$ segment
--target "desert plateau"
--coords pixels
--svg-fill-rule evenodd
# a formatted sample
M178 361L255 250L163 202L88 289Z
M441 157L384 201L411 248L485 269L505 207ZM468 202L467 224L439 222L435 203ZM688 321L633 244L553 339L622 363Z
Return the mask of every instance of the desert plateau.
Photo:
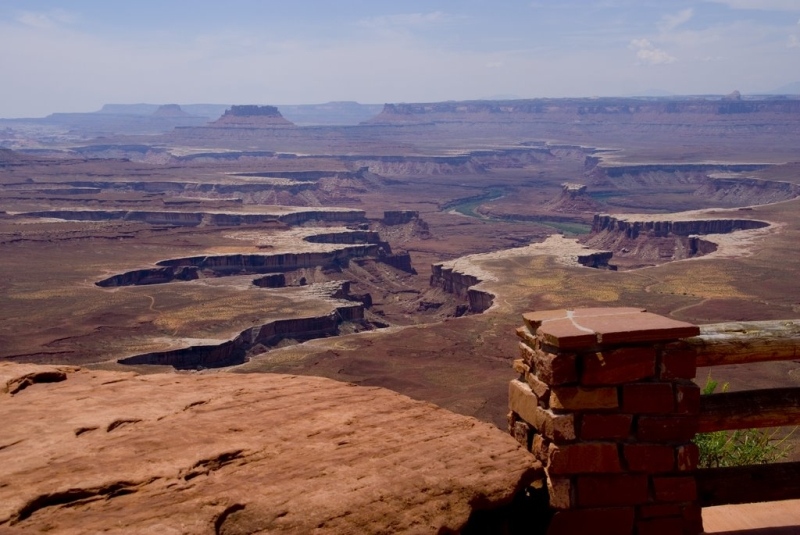
M660 6L620 2L511 3L503 9L478 4L394 7L308 2L274 7L236 0L225 8L202 1L190 10L144 1L140 7L83 0L68 9L55 0L35 0L41 9L14 0L0 10L0 42L9 53L0 63L8 93L0 101L0 533L306 534L399 533L457 534L786 535L800 532L800 85L785 78L800 65L800 7L789 1L707 0Z
M364 387L381 387L505 428L510 365L517 353L513 327L525 311L579 307L634 306L690 323L791 319L800 313L800 287L796 282L800 164L794 160L800 129L800 100L746 99L736 96L701 100L642 99L550 100L385 106L381 112L359 125L303 127L288 122L275 107L232 106L217 121L133 137L124 130L102 139L7 140L0 165L2 318L0 359L8 364L79 367L90 378L171 373L178 381L212 381L221 374L249 385L266 371L284 377L318 376ZM746 367L728 366L713 373L733 388L798 385L798 361ZM22 526L39 518L28 505L6 513L4 523ZM136 427L148 421L133 404L121 421ZM22 442L5 445L1 454L14 457ZM769 129L757 131L769 117Z

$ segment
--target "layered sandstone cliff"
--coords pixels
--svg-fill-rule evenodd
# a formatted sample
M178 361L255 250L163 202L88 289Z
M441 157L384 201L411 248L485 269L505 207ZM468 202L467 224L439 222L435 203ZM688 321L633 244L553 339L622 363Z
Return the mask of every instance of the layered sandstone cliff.
M214 368L237 365L245 362L249 353L257 346L268 348L286 340L297 342L338 335L340 326L344 322L356 323L360 330L368 330L372 327L364 320L364 305L340 302L329 314L315 316L276 320L251 328L246 329L232 339L216 342L204 340L180 349L152 352L118 359L119 364L136 365L160 365L171 366L178 369Z
M628 238L636 238L643 233L655 237L664 237L668 235L687 236L695 234L717 234L728 233L740 230L754 229L766 227L768 223L758 220L727 218L687 219L672 219L668 216L651 216L646 219L635 216L616 216L605 214L599 214L594 217L592 228L592 233L613 232L624 234Z
M488 291L473 288L482 281L477 276L461 271L453 266L442 263L431 265L430 286L440 288L445 291L466 299L467 303L465 312L480 313L486 311L493 305L494 295Z
M26 212L18 214L23 217L35 217L54 218L75 221L104 221L113 220L136 221L159 225L192 226L204 225L221 226L231 226L277 222L295 226L312 221L350 223L362 222L366 220L364 211L330 208L281 208L274 211L248 212L153 210L107 210L61 209Z
M737 218L711 217L705 214L687 212L678 214L648 215L615 215L599 214L594 217L591 234L581 240L590 247L603 248L614 253L615 264L624 267L632 268L697 257L716 251L718 246L713 235L729 234L738 231L762 229L770 226L764 221Z

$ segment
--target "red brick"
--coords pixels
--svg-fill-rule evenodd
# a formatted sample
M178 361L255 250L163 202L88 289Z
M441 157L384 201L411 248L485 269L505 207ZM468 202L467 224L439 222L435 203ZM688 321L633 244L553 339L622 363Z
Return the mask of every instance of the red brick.
M688 444L681 446L676 449L677 457L677 471L692 471L697 469L699 462L699 447L693 443L688 443Z
M642 416L637 418L636 427L636 437L643 442L657 442L686 441L691 440L695 436L698 426L698 421L696 417L682 416Z
M519 374L523 378L530 370L530 366L526 363L524 359L520 358L521 359L515 359L512 366L515 372Z
M616 444L610 443L579 443L575 444L557 446L551 443L548 450L549 460L547 467L549 473L558 474L605 473L619 473L622 469Z
M544 463L547 463L549 456L549 442L542 435L538 434L533 435L531 451L534 455L536 459Z
M512 380L509 384L509 408L528 424L549 439L561 443L576 440L575 414L556 414L552 411L542 408L537 397L531 390L529 385L518 380Z
M582 440L622 439L629 438L631 431L632 415L620 414L585 414L581 417L580 436Z
M635 383L622 386L622 412L637 414L668 414L673 412L675 407L673 387L671 383Z
M513 435L516 440L523 446L527 449L529 449L530 442L532 434L531 427L530 425L523 421L518 421L514 423L513 431Z
M613 385L627 383L655 376L656 352L654 347L650 346L622 348L593 353L586 353L581 356L582 371L580 381L582 385L592 386Z
M540 399L548 400L550 391L550 386L546 383L542 381L535 375L531 373L526 373L525 378L526 381L535 395Z
M679 516L683 515L684 506L677 504L652 504L641 506L638 510L638 514L639 518L645 519L662 517Z
M605 508L559 511L555 513L547 530L547 535L580 535L584 534L601 535L628 535L633 533L634 523L634 510L631 506L623 508Z
M649 496L648 477L644 475L579 476L576 483L578 508L591 507L635 505L646 503Z
M614 409L619 407L617 387L603 387L593 388L569 386L563 387L553 387L551 391L550 400L550 407L553 409L568 410L589 410Z
M703 526L702 511L700 506L696 504L692 504L682 507L683 513L685 531L686 534L696 535L703 532Z
M542 351L533 351L533 367L538 378L549 385L560 385L577 382L577 375L576 356L573 354L555 354Z
M684 533L684 519L680 516L674 517L657 518L645 520L641 520L637 522L637 535L680 535Z
M520 343L525 345L533 350L539 349L539 341L537 337L532 333L534 332L529 330L524 326L516 329L516 334L522 342Z
M513 411L509 411L507 415L507 422L508 426L507 428L509 432L513 437L514 429L514 425L519 419L517 414Z
M695 478L691 476L657 476L653 478L654 495L657 502L691 502L697 500L697 491Z
M549 501L550 506L555 509L568 509L574 506L574 502L572 495L572 487L570 479L566 478L547 478Z
M659 365L659 376L662 380L683 379L693 379L696 375L696 355L693 350L683 348L681 342L667 345L662 352Z
M508 397L509 409L518 414L521 419L538 428L537 417L538 399L533 393L527 384L515 379L509 382L509 392Z
M676 412L680 414L698 414L700 410L700 390L699 386L689 381L675 385Z
M661 473L674 471L675 463L675 450L673 446L654 444L626 444L623 450L628 471L634 472Z
M520 342L518 345L519 349L519 355L523 362L531 368L534 366L534 355L537 350L532 348L524 342Z
M558 444L575 440L576 438L575 418L574 414L555 414L550 410L545 410L540 407L538 410L539 420L537 423L540 432L546 437Z

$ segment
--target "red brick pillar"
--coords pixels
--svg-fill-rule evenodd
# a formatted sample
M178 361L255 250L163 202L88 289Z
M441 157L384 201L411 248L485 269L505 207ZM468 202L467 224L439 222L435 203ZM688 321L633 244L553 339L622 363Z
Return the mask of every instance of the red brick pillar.
M694 355L680 351L674 341L699 334L697 326L631 308L599 308L524 313L525 325L518 330L522 358L513 364L520 377L511 381L509 389L509 431L545 465L551 507L555 512L549 528L549 534L697 534L703 531L693 472L698 460L698 449L691 441L696 433L700 390L691 380L695 375Z

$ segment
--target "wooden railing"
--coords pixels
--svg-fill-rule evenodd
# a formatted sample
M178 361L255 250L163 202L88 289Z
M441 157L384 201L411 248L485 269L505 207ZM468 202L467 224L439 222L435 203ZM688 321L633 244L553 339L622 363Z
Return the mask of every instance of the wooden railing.
M800 320L716 324L701 326L701 335L683 341L696 355L698 367L756 363L772 361L800 360ZM702 433L730 430L800 425L800 388L776 388L711 394L701 397L698 431ZM800 499L800 462L699 469L696 474L700 506L747 503L793 499Z

